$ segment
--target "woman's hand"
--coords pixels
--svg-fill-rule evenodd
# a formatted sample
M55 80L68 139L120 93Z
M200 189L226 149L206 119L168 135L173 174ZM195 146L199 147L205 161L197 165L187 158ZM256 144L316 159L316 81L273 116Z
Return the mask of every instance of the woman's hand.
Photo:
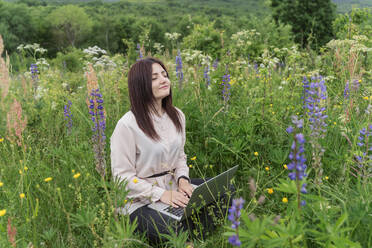
M189 198L182 193L177 191L165 191L161 197L160 200L162 202L170 205L173 207L178 208L178 206L184 207L188 204L189 200Z
M184 194L190 198L191 198L192 193L194 189L188 180L183 178L180 178L179 180L178 191Z

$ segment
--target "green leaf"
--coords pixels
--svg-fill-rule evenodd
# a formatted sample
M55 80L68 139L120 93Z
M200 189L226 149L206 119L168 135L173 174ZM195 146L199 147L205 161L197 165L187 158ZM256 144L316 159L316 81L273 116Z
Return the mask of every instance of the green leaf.
M339 219L337 221L335 225L336 229L339 229L347 219L348 217L346 211L345 213L341 215Z
M275 189L278 191L285 192L283 193L296 194L297 192L297 190L296 181L292 180L279 179L280 183L276 185Z

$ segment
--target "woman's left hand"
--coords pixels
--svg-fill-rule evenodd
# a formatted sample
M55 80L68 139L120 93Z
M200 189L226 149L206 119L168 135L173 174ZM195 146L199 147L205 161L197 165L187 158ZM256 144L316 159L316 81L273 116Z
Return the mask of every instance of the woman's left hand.
M190 198L191 198L192 193L194 189L187 179L182 178L179 180L178 191L185 194Z

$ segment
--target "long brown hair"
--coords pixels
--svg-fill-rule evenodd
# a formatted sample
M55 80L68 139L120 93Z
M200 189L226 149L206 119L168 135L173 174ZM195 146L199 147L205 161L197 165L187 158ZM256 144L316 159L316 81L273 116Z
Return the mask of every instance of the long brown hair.
M146 58L138 61L130 68L128 76L128 87L131 106L131 110L135 117L139 128L148 136L154 140L158 141L160 138L154 128L154 125L150 116L151 111L158 114L155 105L155 98L152 91L152 64L156 63L162 66L168 77L168 72L164 64L160 60L153 58ZM162 107L169 116L179 133L182 132L182 127L180 119L180 115L176 108L172 104L172 92L170 87L170 94L162 99Z

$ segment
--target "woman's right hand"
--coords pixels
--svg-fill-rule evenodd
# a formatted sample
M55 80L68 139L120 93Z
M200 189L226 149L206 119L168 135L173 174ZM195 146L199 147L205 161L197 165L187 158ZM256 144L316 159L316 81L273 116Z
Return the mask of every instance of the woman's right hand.
M177 191L165 191L161 197L160 200L162 202L170 205L173 207L177 208L180 206L185 208L189 201L189 198L182 193L181 193Z

